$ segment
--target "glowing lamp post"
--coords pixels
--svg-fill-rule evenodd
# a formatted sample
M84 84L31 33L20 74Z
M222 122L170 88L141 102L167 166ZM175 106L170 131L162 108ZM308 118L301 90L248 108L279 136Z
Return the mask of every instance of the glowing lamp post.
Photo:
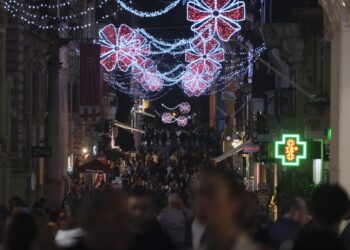
M282 140L280 141L276 141L275 144L275 157L276 159L280 159L282 163L282 166L286 166L295 167L300 166L300 161L307 158L307 143L306 141L302 141L299 134L283 134L282 136Z

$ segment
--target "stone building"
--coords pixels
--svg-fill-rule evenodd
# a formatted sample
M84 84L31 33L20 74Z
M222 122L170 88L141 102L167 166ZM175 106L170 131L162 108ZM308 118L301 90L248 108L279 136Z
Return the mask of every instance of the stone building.
M69 49L67 45L61 45L56 37L46 33L38 31L11 18L7 18L2 12L3 23L1 33L1 43L2 49L1 60L1 128L0 141L1 145L0 190L0 202L5 204L11 196L19 196L30 204L42 197L46 198L49 206L57 207L63 196L66 179L67 158L69 154L68 138L69 134L68 125L68 97L67 93L68 83L68 57ZM32 146L47 146L52 148L52 158L38 158L32 156Z
M350 145L350 135L349 131L350 123L349 109L350 105L350 72L349 68L350 60L350 1L346 0L321 0L320 2L324 10L325 16L325 38L330 43L331 49L331 60L330 64L331 84L331 119L330 119L333 137L331 141L330 170L330 181L342 184L350 193L350 169L349 165Z

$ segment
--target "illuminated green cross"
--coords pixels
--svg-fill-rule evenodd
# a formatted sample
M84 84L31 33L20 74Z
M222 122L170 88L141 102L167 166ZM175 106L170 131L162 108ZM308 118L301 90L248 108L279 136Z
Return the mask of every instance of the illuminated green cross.
M303 141L300 140L300 135L296 134L283 134L282 136L282 140L280 141L276 141L275 144L275 158L277 159L281 159L282 161L282 165L285 166L299 166L300 164L300 160L308 158L307 157L307 142Z

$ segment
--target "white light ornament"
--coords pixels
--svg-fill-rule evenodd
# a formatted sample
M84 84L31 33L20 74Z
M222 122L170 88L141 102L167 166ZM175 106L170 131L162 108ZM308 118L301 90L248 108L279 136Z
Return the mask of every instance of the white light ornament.
M241 30L241 27L238 22L245 20L245 4L243 1L231 0L190 0L187 4L187 20L194 23L190 28L196 33L202 34L205 37L211 37L216 34L221 40L226 42L237 32Z
M116 0L116 3L120 5L121 8L137 16L141 17L145 17L150 18L160 16L167 13L176 7L182 1L180 0L176 0L172 3L165 7L164 9L156 11L151 12L147 12L134 9L129 6L122 0Z

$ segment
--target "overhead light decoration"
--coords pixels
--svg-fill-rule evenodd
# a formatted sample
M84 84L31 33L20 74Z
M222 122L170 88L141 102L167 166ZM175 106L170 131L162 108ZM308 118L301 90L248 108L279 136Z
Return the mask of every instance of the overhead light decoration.
M146 39L141 35L128 26L123 23L117 30L113 24L109 24L103 28L99 33L100 42L101 50L101 58L100 62L107 71L113 71L118 64L118 68L122 71L125 72L130 69L131 66L139 66L146 58L150 52L150 48L148 43L146 43Z
M186 114L190 112L191 110L191 105L187 102L183 102L179 105L179 109L181 113Z
M222 67L221 64L225 59L224 54L224 50L220 46L219 42L215 38L205 39L202 35L198 35L190 44L190 48L186 51L185 56L185 61L189 63L188 68L201 74L206 74L214 75Z
M149 74L156 74L157 72L157 67L154 62L154 61L150 59L147 59L138 65L134 65L134 66L131 71L132 74L134 78L138 83L143 84L146 80L147 79Z
M187 4L187 20L194 23L191 27L194 32L202 34L205 37L212 37L216 34L221 40L226 42L237 32L242 29L238 22L245 20L245 4L243 1L231 0L190 0Z
M159 92L163 88L164 84L164 82L161 78L157 73L147 73L145 77L145 81L141 84L143 88L147 91L155 92Z
M206 93L218 78L222 68L222 64L225 60L225 53L219 42L214 36L224 41L228 41L233 34L240 30L238 22L245 19L245 5L243 1L229 0L189 0L187 4L187 15L189 20L196 23L192 26L196 36L192 39L180 39L171 43L158 39L149 34L144 29L133 29L123 23L118 29L111 24L106 26L99 32L101 48L101 63L107 72L112 72L117 69L125 73L130 72L130 74L140 85L146 91L155 92L169 86L180 85L189 97L195 96L197 97ZM184 55L186 64L175 65L167 72L160 72L159 68L164 70L164 65L158 68L158 61L151 58L154 56L167 54L175 56ZM129 12L139 16L152 17L156 15L135 10L129 7L121 0L116 0L118 4L124 6ZM158 14L165 13L173 8L178 4L178 0L168 5L166 11ZM221 81L227 81L237 76L237 73L233 74L231 72ZM244 63L236 64L240 69L238 74L242 74L246 71L240 68L247 68ZM249 57L249 52L245 54Z
M283 134L282 136L282 140L280 141L276 141L275 144L275 158L281 160L282 166L300 166L300 161L306 159L307 157L307 143L306 141L302 141L299 134Z
M172 114L168 112L166 112L162 114L162 122L166 124L169 124L173 122L173 118L174 119Z
M156 17L167 13L176 7L182 1L180 0L176 0L164 8L160 10L151 12L147 12L138 10L133 8L129 6L122 0L116 0L117 4L120 5L121 8L137 16L145 18L145 17L150 18Z
M186 114L190 112L191 110L191 105L187 102L181 102L181 103L177 105L174 107L168 107L167 105L163 104L162 103L162 107L166 108L168 110L172 111L178 109L179 109L182 114Z
M194 96L198 97L203 94L204 94L207 89L211 86L213 80L213 76L209 74L205 73L200 73L197 67L197 70L188 69L184 74L182 78L182 87L185 93L186 94L190 97Z
M188 117L180 116L176 119L176 121L178 125L178 126L183 127L185 127L188 123L188 119L189 119Z

